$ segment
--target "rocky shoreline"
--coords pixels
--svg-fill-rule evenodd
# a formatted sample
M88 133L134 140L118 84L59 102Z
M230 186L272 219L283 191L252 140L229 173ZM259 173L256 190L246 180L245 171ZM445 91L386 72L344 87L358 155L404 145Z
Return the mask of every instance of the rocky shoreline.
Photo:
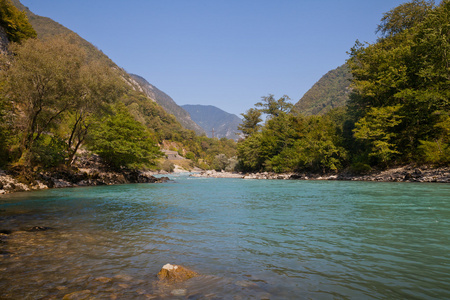
M123 170L119 172L112 171L102 166L98 159L91 159L88 161L82 161L78 163L77 168L71 169L61 169L50 172L42 172L31 174L24 179L22 174L13 171L7 172L0 169L0 194L54 188L59 188L85 186L111 185L133 183L157 183L169 181L169 177L155 177L159 172L128 170ZM417 166L409 165L380 171L375 171L369 174L361 175L356 175L349 172L343 172L335 174L291 173L273 173L269 172L255 173L245 173L219 172L212 170L203 171L191 174L191 177L221 178L258 179L287 180L334 180L357 181L400 182L423 182L450 183L450 167L445 167Z
M263 179L292 180L335 180L358 181L400 182L425 182L446 183L450 183L450 167L445 167L417 166L409 165L380 171L375 171L369 174L361 175L356 175L349 172L345 172L334 174L325 174L327 175L308 173L283 173L281 174L268 172L258 173L241 173L219 172L210 170L191 175L189 176L196 177L219 178Z
M102 164L101 159L95 155L88 158L80 158L74 167L70 168L61 168L50 171L33 172L29 171L12 169L8 171L0 170L0 195L16 192L46 189L51 188L59 188L89 186L112 185L132 183L159 183L169 181L169 177L154 177L158 172L129 170L114 171Z

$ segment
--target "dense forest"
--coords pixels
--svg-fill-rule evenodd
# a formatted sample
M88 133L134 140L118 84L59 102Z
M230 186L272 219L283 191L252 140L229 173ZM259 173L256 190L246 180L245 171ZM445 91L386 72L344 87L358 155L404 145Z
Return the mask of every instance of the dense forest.
M238 143L239 166L244 171L301 172L337 172L347 168L356 173L368 172L373 169L413 163L442 165L450 163L450 1L445 0L438 4L431 1L414 0L405 3L384 14L376 30L380 36L376 43L370 44L357 41L349 53L347 64L352 76L348 104L319 116L305 116L293 108L288 97L284 96L277 100L270 94L243 115L244 120L240 128L247 137ZM263 115L267 119L262 123Z
M70 168L80 150L97 153L113 169L131 168L136 169L159 169L165 167L158 161L163 155L160 149L166 145L191 159L193 163L204 168L220 168L224 160L235 161L236 144L230 139L210 139L205 136L197 136L193 131L184 129L173 116L133 85L130 75L117 66L105 55L73 33L58 24L56 34L51 34L56 25L43 19L38 24L40 31L36 32L28 20L26 13L20 10L9 0L0 0L0 27L6 34L9 48L0 54L0 167L37 171L65 166Z

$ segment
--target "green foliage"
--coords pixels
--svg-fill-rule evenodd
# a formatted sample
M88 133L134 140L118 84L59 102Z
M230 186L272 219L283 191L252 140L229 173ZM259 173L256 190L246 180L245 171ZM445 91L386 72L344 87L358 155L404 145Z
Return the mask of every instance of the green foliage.
M277 100L274 99L274 95L270 94L268 96L264 96L262 97L262 101L255 104L256 107L261 107L260 111L265 114L266 114L270 117L276 117L280 115L282 113L286 113L290 112L293 107L293 106L290 102L289 104L290 98L286 95L285 95Z
M394 35L412 27L423 21L427 15L427 14L434 6L434 1L413 0L400 5L386 13L384 13L381 23L377 28L377 32L379 32L385 37Z
M374 157L380 160L384 164L388 164L394 154L400 154L395 148L394 139L396 135L394 127L400 124L402 117L397 114L401 108L400 104L396 106L372 107L368 113L356 123L356 127L354 131L355 138L366 141L371 149L368 157Z
M242 123L238 126L238 130L240 130L246 137L252 135L252 134L257 132L261 126L258 124L262 121L261 116L262 114L260 110L254 108L250 108L245 114L241 114L243 117Z
M367 162L386 164L395 158L397 162L421 162L441 160L437 154L437 141L441 139L443 128L437 125L440 121L436 112L448 114L450 107L450 41L448 37L450 25L450 2L447 0L434 7L431 2L413 1L400 6L385 15L379 30L386 35L375 44L367 45L357 43L350 53L349 65L353 76L351 99L349 103L349 113L356 121L355 139L365 141L363 151L353 152L354 156L367 152ZM391 117L382 117L382 113L389 113L392 108L396 108ZM382 124L375 125L378 121Z
M64 163L66 156L66 145L64 141L60 138L54 136L48 135L41 135L39 139L33 144L33 148L26 152L22 157L29 163L33 166L38 166L45 169L49 168L56 167Z
M141 123L137 122L129 112L124 105L118 104L114 109L114 114L103 119L101 123L94 128L90 136L89 148L100 156L112 167L116 169L125 168L137 169L155 165L155 160L162 155L154 140L151 139L148 131Z
M10 0L0 0L0 26L4 28L8 37L11 42L16 42L18 43L29 38L34 38L38 35L29 22L25 12L20 11L14 6Z
M279 112L277 116L274 116L266 121L260 132L254 133L238 143L238 150L239 166L242 171L270 171L279 173L284 172L304 171L325 172L336 171L341 168L346 158L346 150L341 146L342 141L338 133L340 128L334 122L331 117L325 116L313 116L309 117L295 116L289 113Z
M450 117L448 114L440 115L440 121L435 125L436 131L440 133L434 140L430 141L424 141L422 140L419 149L423 158L425 162L436 164L446 164L450 163Z

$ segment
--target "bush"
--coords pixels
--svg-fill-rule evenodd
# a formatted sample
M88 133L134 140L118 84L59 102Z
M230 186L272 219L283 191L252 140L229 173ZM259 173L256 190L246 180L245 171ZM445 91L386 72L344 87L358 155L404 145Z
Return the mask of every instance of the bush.
M128 111L124 105L120 104L115 107L116 111L114 115L108 117L94 129L90 137L89 142L90 149L95 152L100 156L112 167L116 169L124 168L138 169L153 166L155 165L155 159L163 155L153 140L149 138L149 132L142 124L136 121Z

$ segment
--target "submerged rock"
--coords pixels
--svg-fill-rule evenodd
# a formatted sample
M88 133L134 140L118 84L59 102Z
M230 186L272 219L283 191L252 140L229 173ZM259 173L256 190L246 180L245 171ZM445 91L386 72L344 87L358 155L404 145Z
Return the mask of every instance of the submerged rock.
M161 280L166 280L172 282L178 282L187 280L194 277L198 276L198 274L197 273L182 266L177 265L165 264L157 275L160 281Z
M106 283L108 283L112 281L112 278L106 277L98 277L93 280L98 281L105 284Z

